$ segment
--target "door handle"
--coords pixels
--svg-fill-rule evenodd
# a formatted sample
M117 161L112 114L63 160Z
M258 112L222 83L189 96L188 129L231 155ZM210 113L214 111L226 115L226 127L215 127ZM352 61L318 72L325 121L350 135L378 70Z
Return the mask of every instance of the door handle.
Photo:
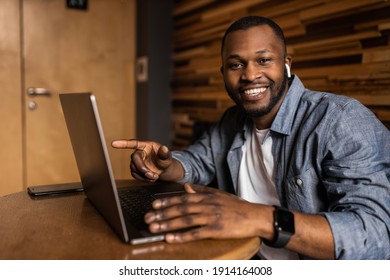
M36 95L42 96L42 95L46 96L50 96L51 94L51 93L48 89L42 88L29 87L27 90L27 94L31 96L38 96Z

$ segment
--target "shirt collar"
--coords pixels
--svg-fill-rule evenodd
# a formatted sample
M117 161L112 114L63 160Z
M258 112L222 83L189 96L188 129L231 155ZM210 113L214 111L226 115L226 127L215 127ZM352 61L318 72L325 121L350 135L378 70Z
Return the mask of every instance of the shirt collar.
M293 75L293 80L283 101L279 109L271 126L270 130L279 133L287 135L291 133L294 117L298 108L298 104L305 89L300 79L295 75Z

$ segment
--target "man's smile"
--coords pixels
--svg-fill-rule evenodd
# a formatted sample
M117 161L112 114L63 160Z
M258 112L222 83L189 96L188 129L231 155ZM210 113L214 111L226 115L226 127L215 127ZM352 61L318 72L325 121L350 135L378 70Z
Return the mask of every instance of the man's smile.
M247 95L255 95L260 94L266 91L268 87L261 87L259 88L255 88L244 90L244 94Z
M253 88L244 90L243 92L245 95L252 96L258 95L264 93L267 89L269 87L261 87L257 88Z
M264 84L258 85L260 84L256 85L255 85L243 87L239 90L241 96L241 100L250 102L262 99L268 95L271 88L269 84Z

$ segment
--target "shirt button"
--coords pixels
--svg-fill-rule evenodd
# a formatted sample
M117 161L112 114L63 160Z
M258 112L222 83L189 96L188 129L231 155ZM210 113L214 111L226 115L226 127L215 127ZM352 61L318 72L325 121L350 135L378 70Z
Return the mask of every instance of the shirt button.
M302 186L303 185L303 181L299 178L297 178L296 181L296 183L298 186Z

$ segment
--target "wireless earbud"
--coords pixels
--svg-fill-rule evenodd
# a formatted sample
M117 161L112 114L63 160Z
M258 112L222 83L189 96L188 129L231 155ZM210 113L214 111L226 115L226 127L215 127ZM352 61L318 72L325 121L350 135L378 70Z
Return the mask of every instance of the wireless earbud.
M290 68L288 64L285 64L286 69L287 73L287 77L290 78L291 78L291 73Z

